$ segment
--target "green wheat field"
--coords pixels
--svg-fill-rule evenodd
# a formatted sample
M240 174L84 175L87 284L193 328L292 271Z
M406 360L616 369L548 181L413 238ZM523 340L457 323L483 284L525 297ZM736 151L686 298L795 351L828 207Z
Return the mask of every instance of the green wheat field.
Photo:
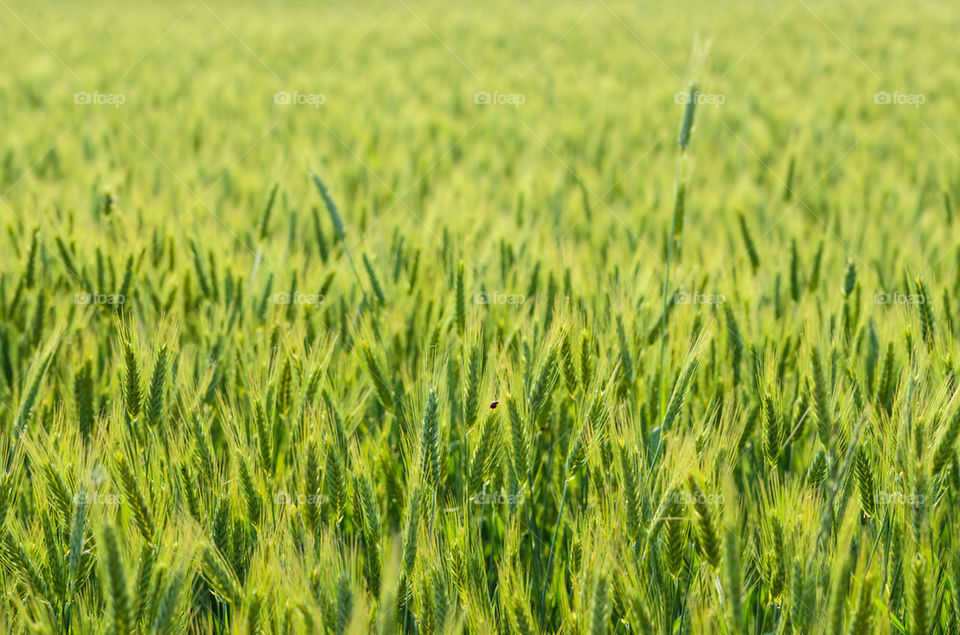
M456 3L437 0L80 2L0 0L0 633L582 633L757 634L960 633L960 134L960 7L956 2L604 0Z

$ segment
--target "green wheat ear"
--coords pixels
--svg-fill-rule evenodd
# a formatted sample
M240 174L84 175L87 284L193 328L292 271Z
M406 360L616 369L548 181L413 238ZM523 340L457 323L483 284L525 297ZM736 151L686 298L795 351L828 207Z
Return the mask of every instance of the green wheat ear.
M693 504L697 522L697 542L706 561L715 568L719 566L720 554L720 545L711 513L704 493L693 475L689 475L688 483L693 500Z
M679 581L684 574L687 566L685 554L687 545L688 523L685 517L687 507L680 497L679 490L675 490L669 495L674 498L668 508L668 515L665 525L664 550L666 557L667 571L672 578Z
M109 591L110 604L112 612L114 629L116 633L130 633L133 625L129 593L126 576L117 536L114 529L108 525L103 531L103 544L106 574L106 585Z
M464 275L464 266L462 261L460 261L457 269L456 288L456 308L455 306L456 322L459 335L463 337L465 330L466 313L465 302Z
M590 604L590 613L589 632L595 635L605 634L609 632L609 626L612 608L611 593L609 579L605 573L599 573L596 577L591 591Z
M134 585L134 598L133 619L135 623L143 623L149 607L151 585L153 581L157 555L156 548L149 544L144 544L141 549L138 570Z
M759 256L755 244L748 227L742 210L738 214L739 225L746 252L753 270L755 272L759 269L760 263Z
M950 421L943 433L934 452L934 457L932 465L932 475L936 477L940 476L946 469L951 462L955 460L957 440L960 435L960 409L950 419Z
M393 409L394 402L389 383L386 375L379 360L370 345L364 344L362 348L363 361L376 391L376 395L384 409L389 411Z
M24 269L23 280L24 286L29 289L33 287L35 283L36 271L36 260L38 247L39 229L35 227L31 234L31 241Z
M142 391L139 363L132 344L129 338L124 338L122 343L124 358L123 389L124 402L126 409L126 413L130 421L135 421L140 412Z
M481 421L478 439L471 458L469 478L468 497L476 496L483 488L486 479L494 474L499 459L500 445L500 432L498 419L495 412L491 412Z
M130 504L137 527L146 542L151 543L153 539L154 529L153 515L143 495L131 466L122 452L118 452L115 459L116 467L119 474L121 487L124 495Z
M176 618L176 613L182 592L187 583L187 577L182 571L175 571L159 598L152 625L153 632L162 633L171 632L173 623Z
M934 319L928 296L927 297L926 288L921 278L917 277L915 282L916 286L916 290L919 297L918 304L921 320L921 332L923 340L929 345L932 345L934 338Z
M743 601L741 583L739 539L735 527L727 526L724 531L724 569L726 585L725 589L729 598L730 606L730 619L734 627L733 632L739 632L743 623Z
M378 300L384 305L387 301L386 296L375 270L366 253L363 256L363 261L372 288Z
M30 587L36 592L46 596L49 592L49 587L32 561L29 554L8 529L3 533L3 552L6 560L10 565Z
M698 92L695 84L691 84L682 120L678 143L682 151L686 151L694 125L694 118Z
M585 388L591 384L594 378L593 375L591 360L591 341L590 334L585 330L581 332L580 345L580 377L582 384Z
M224 560L216 548L208 547L203 550L201 560L201 572L205 580L214 594L228 604L234 604L239 601L241 595L238 581L230 567Z
M76 588L80 569L80 564L84 546L87 514L87 496L75 496L71 519L68 558L68 578L71 596Z
M268 235L271 214L276 198L279 187L279 183L274 183L271 188L268 197L264 210L262 214L258 232L258 237L260 241L263 241Z
M435 390L431 391L428 396L427 403L425 408L420 441L420 462L422 473L426 484L436 490L440 488L442 476L442 469L440 461L440 437L439 406Z
M511 461L516 479L521 485L525 483L529 468L529 456L530 450L526 427L520 412L519 407L512 395L507 395L506 402L509 417Z
M913 559L911 566L910 577L911 584L910 589L910 596L909 621L911 633L929 633L930 626L929 622L931 608L928 595L928 587L929 583L926 574L926 563L922 554L918 553Z
M791 604L790 617L795 626L799 628L807 628L815 622L816 581L813 575L808 571L809 567L798 562L794 564L791 576L790 595Z
M636 456L625 445L620 444L620 465L622 477L628 530L632 536L639 536L643 528L643 517L640 485L637 477L639 469ZM565 471L569 479L572 471L572 463L568 455L568 459L565 466ZM576 445L580 443L578 434L571 444L571 451L578 452Z
M827 476L827 461L825 449L820 445L817 450L807 472L806 479L809 484L815 488L825 481Z
M312 179L323 200L338 240L344 241L346 237L344 225L336 205L332 199L325 185L318 175L313 174Z
M303 486L307 497L316 497L320 491L320 481L321 477L317 447L314 438L307 441L306 458L303 469ZM316 534L320 529L320 506L309 499L304 505L304 517L310 530ZM335 473L331 472L331 477L335 477Z
M346 514L348 495L347 467L345 465L339 449L335 447L332 443L328 443L326 449L325 473L324 478L325 492L330 502L329 506L333 516L334 524L339 528Z
M801 293L800 268L800 260L798 252L796 240L792 238L791 243L790 276L790 283L791 297L794 302L799 302Z
M41 353L40 357L33 366L33 370L28 376L27 383L23 390L20 405L15 419L14 432L15 437L19 437L31 420L36 402L40 391L41 383L51 363L57 342L53 341L48 346L47 350Z
M871 627L873 615L873 606L871 602L873 585L871 576L865 576L861 582L858 598L855 611L850 621L850 629L849 631L851 635L866 635L871 632Z
M562 338L560 351L561 365L566 386L570 394L573 395L577 392L579 380L575 358L569 332L566 332Z
M360 521L363 557L364 558L363 573L371 592L375 596L380 595L382 570L381 521L379 506L373 484L368 474L362 472L355 484L356 507L360 516Z
M150 382L149 395L147 403L147 422L151 427L156 428L160 425L163 419L164 393L167 371L167 359L169 352L167 346L163 345L158 350L156 356Z
M860 500L864 513L868 517L872 517L876 514L875 503L875 480L869 458L863 446L857 448L856 463L856 473Z
M682 371L680 377L675 385L666 409L661 427L662 432L670 430L679 417L686 395L699 366L699 357L695 356L688 361L688 362Z
M761 395L761 406L763 426L763 447L764 455L769 465L775 466L781 451L781 443L783 432L780 415L773 402L771 387L769 385Z
M464 391L463 406L464 413L463 422L466 428L472 427L477 417L477 412L479 405L482 376L483 352L479 345L474 345L471 350L468 362Z
M817 347L813 346L810 353L813 378L812 384L813 388L815 411L818 432L821 442L825 447L830 448L833 442L833 426L830 399L819 351Z
M74 396L76 404L76 413L79 431L84 439L89 439L93 431L94 421L93 384L91 362L87 360L76 375L74 382Z
M557 377L557 352L556 348L551 348L541 367L530 395L529 404L531 420L537 421L554 388Z

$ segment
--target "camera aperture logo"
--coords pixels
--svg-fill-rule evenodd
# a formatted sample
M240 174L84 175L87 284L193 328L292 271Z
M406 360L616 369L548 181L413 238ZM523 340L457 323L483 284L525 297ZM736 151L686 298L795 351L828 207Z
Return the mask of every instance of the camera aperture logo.
M325 95L318 93L302 93L298 91L291 92L285 91L280 91L274 94L274 103L278 105L306 105L311 106L317 109L325 103Z
M491 93L487 91L479 91L474 94L474 103L478 105L509 105L518 108L525 103L526 99L524 94L514 93L502 93L498 91Z
M78 105L109 105L118 108L125 103L126 99L125 94L118 94L102 93L98 91L89 92L85 91L79 91L74 94L74 103Z

